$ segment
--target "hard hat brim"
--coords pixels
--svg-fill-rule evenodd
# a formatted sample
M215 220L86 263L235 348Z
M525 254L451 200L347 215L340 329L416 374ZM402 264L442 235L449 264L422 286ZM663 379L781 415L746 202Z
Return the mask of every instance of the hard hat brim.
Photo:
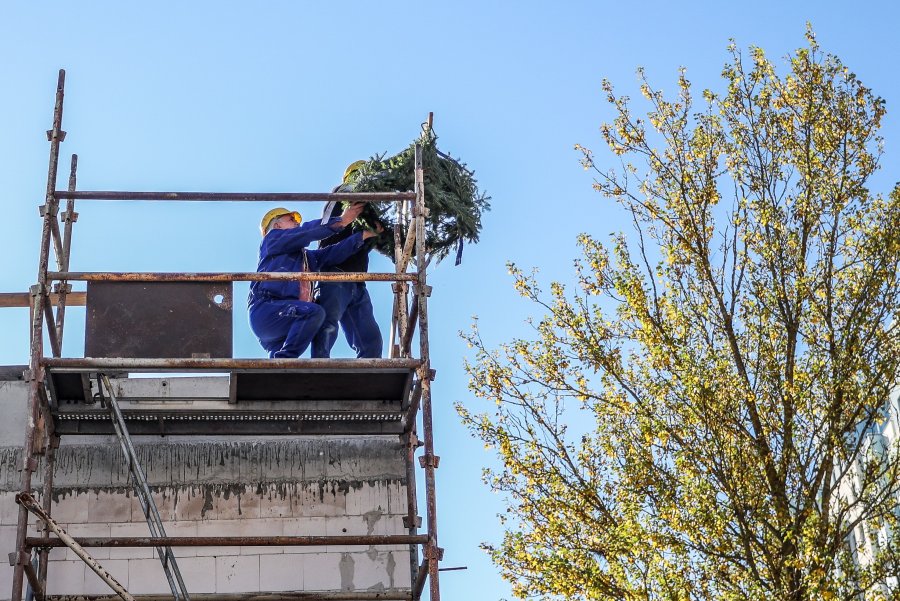
M266 232L273 221L287 215L291 215L296 223L302 223L302 216L299 212L287 210L286 208L278 207L267 212L263 217L260 223L260 230L262 235L265 236Z

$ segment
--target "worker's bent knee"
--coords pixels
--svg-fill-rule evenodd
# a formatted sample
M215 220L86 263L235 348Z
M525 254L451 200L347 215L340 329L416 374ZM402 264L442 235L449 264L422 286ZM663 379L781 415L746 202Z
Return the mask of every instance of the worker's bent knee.
M325 314L324 310L314 303L306 302L294 302L283 307L279 312L279 317L319 320L320 321L324 320Z

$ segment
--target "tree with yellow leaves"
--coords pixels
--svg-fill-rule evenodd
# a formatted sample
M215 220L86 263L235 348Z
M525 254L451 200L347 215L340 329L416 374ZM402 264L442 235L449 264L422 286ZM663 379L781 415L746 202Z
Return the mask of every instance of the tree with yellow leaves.
M870 444L886 417L886 403L900 376L900 279L900 191L882 197L866 188L882 153L878 133L885 105L834 56L823 52L809 30L806 45L787 58L789 72L781 76L759 47L745 55L732 44L723 76L728 89L721 94L706 90L698 103L682 71L676 98L668 99L639 73L647 115L636 117L632 101L603 84L617 117L601 131L621 168L601 169L590 150L579 146L584 166L595 171L595 188L629 213L635 230L604 243L586 234L578 239L584 255L576 263L577 287L553 282L546 294L535 277L510 264L517 291L539 307L533 336L488 349L476 328L466 336L477 354L467 365L474 396L495 402L486 413L474 404L457 406L467 427L499 455L500 467L486 472L486 481L508 499L503 542L486 546L518 598L665 600L718 599L876 599L898 597L900 537L897 532L900 467L897 448Z

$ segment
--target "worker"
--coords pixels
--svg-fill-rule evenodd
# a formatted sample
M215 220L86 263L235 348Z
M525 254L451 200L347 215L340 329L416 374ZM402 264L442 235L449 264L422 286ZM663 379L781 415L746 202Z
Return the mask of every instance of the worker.
M339 324L349 345L359 358L381 358L383 350L382 336L374 316L372 303L365 282L323 282L318 282L316 301L325 313L324 322L312 341L311 357L316 358L328 358L336 340ZM368 272L368 255L374 243L365 245L342 262L327 268L328 272ZM345 171L341 184L333 191L352 191L351 179L365 161L355 161ZM319 249L327 248L355 234L350 227L319 241ZM323 215L323 220L334 217L340 213L340 203L335 203L329 215ZM376 227L376 236L384 231L380 223ZM329 211L330 203L325 210Z
M314 272L341 262L362 247L364 240L374 236L374 232L359 232L334 245L319 250L306 250L309 243L329 236L349 225L361 212L364 205L357 203L344 210L339 218L331 219L324 223L316 219L301 225L302 219L299 213L282 208L269 210L261 220L260 228L263 238L259 253L258 272ZM271 358L297 358L303 353L322 324L325 314L323 309L312 302L311 281L268 280L252 282L248 302L251 329Z

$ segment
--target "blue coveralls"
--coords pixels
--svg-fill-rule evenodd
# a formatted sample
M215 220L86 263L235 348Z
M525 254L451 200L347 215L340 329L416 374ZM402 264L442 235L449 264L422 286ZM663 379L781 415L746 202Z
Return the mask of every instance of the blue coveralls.
M313 338L311 356L315 358L328 358L337 338L339 323L349 345L356 353L357 358L381 358L383 342L379 327L375 319L371 300L364 282L322 282L319 286L317 302L325 312L324 323Z
M297 358L303 353L322 324L325 314L321 307L312 302L300 300L300 281L275 281L253 282L248 300L250 327L271 358ZM264 238L260 247L258 272L313 272L341 262L362 247L362 233L355 234L338 244L317 250L305 250L306 246L312 241L322 239L334 234L334 230L314 219L296 228L270 231ZM332 225L339 220L331 220L328 225Z
M339 323L349 345L355 351L357 358L381 358L383 342L379 328L374 316L373 307L365 282L319 282L316 301L325 310L325 318L322 326L312 340L311 357L316 358L328 358L338 334ZM341 263L327 268L328 272L368 272L368 254L371 247L370 243ZM326 248L351 236L353 231L347 228L319 242L319 248ZM339 217L341 209L340 204L336 203L329 217ZM334 191L345 191L340 186Z

